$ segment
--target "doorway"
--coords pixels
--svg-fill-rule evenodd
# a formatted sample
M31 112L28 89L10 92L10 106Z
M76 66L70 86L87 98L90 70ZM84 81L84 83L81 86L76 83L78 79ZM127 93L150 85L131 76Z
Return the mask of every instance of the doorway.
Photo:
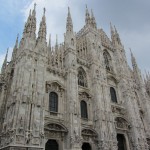
M83 143L82 148L82 150L92 150L90 144L88 143Z
M59 148L58 144L56 140L49 139L45 145L45 150L59 150Z
M126 147L126 143L125 138L123 134L117 134L118 148L118 150L127 150Z

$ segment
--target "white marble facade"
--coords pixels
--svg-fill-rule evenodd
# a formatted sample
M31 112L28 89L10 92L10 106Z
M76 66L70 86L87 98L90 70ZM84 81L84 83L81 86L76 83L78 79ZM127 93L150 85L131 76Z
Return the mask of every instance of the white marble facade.
M51 41L46 42L46 23L45 10L41 21L37 39L36 36L36 7L30 13L24 28L22 39L18 42L18 36L13 51L11 61L7 63L7 53L2 67L0 77L0 149L3 150L77 150L149 150L150 140L150 78L148 74L144 82L142 76L135 59L131 51L131 56L133 68L131 69L127 63L124 47L120 39L118 31L110 24L111 34L111 40L102 29L97 27L96 20L93 13L89 13L88 8L86 8L85 23L84 27L76 34L73 30L73 25L69 7L66 25L66 32L64 36L64 43L58 44L57 41L55 47L51 47Z

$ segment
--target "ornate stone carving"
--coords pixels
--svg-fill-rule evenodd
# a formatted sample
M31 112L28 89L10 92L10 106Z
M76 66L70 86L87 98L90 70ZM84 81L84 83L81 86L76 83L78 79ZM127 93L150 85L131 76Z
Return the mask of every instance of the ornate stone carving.
M128 123L124 118L118 117L115 119L116 127L116 128L126 130L128 130L130 127Z
M62 95L63 90L64 92L64 87L59 83L57 81L51 82L47 81L46 84L46 92L48 93L50 91L54 91L62 93L60 94Z
M88 141L92 140L93 142L97 143L98 139L97 140L98 136L97 134L94 130L88 129L83 129L81 133L83 138L83 140Z

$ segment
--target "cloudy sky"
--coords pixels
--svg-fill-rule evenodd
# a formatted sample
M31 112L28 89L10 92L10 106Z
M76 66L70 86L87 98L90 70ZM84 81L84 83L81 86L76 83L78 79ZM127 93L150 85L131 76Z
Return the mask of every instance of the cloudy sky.
M21 39L24 24L29 14L29 10L34 8L34 3L38 4L37 5L37 32L39 28L39 23L41 19L43 12L43 8L46 7L47 27L47 33L52 35L52 42L54 45L57 33L58 35L58 41L61 42L63 41L63 35L65 31L65 27L67 12L67 7L70 6L74 27L75 32L77 32L84 26L85 14L85 7L87 3L88 9L93 9L96 19L99 28L103 28L110 38L110 28L109 26L110 22L117 27L119 33L123 44L125 48L129 64L130 64L130 59L129 48L131 48L137 60L137 62L143 73L145 70L150 71L150 16L149 18L150 10L150 0L1 0L0 19L0 67L2 63L5 56L6 50L9 46L9 59L10 59L13 46L16 39L18 32Z

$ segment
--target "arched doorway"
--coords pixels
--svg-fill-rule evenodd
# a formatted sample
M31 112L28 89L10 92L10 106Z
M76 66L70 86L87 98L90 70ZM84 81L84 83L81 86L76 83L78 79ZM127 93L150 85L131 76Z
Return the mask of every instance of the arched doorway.
M90 144L88 143L83 143L82 148L82 150L92 150Z
M123 134L117 134L118 148L118 150L127 150L126 147L126 143L125 138Z
M59 148L58 144L56 140L49 139L45 145L45 150L59 150Z

